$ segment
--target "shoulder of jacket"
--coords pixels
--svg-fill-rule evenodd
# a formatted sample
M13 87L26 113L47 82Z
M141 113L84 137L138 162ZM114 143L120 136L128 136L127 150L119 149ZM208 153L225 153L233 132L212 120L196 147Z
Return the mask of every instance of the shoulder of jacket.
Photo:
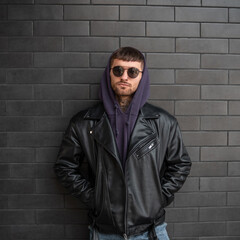
M100 119L104 112L104 108L102 102L100 102L89 108L83 109L85 110L80 111L74 115L71 119L71 122L76 123L83 120Z
M175 117L167 111L160 107L153 105L149 103L147 103L143 106L142 111L142 112L145 118L160 118L166 119L170 121L175 122L177 121Z

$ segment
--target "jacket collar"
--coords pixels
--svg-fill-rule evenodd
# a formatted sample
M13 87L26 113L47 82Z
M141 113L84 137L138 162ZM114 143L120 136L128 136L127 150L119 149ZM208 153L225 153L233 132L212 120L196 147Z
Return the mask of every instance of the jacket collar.
M88 110L84 117L84 119L93 120L100 120L103 116L105 113L104 107L102 102L101 102ZM148 103L145 103L143 107L140 110L140 114L143 118L150 119L154 119L159 118L159 108L156 107Z

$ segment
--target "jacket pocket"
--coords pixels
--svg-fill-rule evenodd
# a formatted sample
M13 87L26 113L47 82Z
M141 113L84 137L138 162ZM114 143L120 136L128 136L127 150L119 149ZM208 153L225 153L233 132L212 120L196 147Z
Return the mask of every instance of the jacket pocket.
M140 149L135 152L135 156L138 158L140 158L147 154L148 153L156 148L160 142L159 140L155 138L156 139L153 139L147 143L145 144L143 145L145 146L140 146Z

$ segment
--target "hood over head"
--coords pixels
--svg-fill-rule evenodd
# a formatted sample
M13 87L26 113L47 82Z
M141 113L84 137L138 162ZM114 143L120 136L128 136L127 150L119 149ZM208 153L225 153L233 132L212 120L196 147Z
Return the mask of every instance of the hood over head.
M116 138L116 141L121 159L124 164L127 156L127 150L132 130L133 130L139 111L143 106L146 102L149 96L150 87L148 70L146 66L145 59L143 55L144 61L144 66L141 79L137 89L126 112L122 112L119 104L115 96L115 94L111 86L110 70L111 68L111 57L110 57L107 65L103 74L100 85L100 89L99 96L103 103L106 112L110 121L111 126L113 131Z

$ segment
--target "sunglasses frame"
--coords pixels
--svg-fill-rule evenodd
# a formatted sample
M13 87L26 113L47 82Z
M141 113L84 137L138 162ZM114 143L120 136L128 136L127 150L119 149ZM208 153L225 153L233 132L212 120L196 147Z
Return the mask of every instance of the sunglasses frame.
M126 69L127 71L127 73L128 77L133 79L138 77L139 73L141 72L141 73L144 71L140 71L138 68L134 67L132 67L125 69L121 66L114 66L113 68L109 68L113 70L113 72L114 76L119 77L121 77L124 73ZM118 76L118 75L115 74L113 69L115 68L121 68L123 70L122 74ZM131 74L129 72L130 69L136 69L137 71L137 76L136 77L132 77L130 76Z

